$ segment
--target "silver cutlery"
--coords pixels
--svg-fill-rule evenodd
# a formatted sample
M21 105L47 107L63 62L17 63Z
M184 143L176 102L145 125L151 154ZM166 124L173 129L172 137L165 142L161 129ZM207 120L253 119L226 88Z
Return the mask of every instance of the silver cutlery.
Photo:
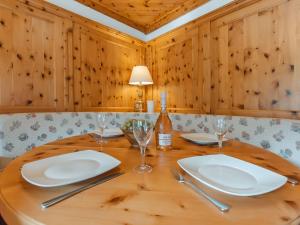
M206 199L219 209L220 211L225 212L229 211L230 207L230 206L226 204L221 202L214 198L210 196L209 195L194 184L186 179L184 177L181 173L174 169L172 169L172 172L175 178L179 183L183 183L190 187L199 194L206 198Z
M300 216L297 216L296 218L291 221L287 224L285 225L299 225L300 223Z
M299 181L297 179L290 177L286 176L288 180L287 181L293 185L298 185Z
M83 191L93 187L99 184L101 184L112 179L124 174L124 172L119 172L117 173L111 174L101 178L100 179L87 184L81 187L71 191L58 196L46 201L41 204L41 207L45 209L64 200L73 196Z

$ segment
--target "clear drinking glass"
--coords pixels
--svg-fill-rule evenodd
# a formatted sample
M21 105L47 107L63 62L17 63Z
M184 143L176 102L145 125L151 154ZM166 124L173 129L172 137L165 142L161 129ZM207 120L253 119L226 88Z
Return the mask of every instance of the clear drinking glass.
M106 114L104 113L98 113L97 116L97 127L99 132L100 138L97 138L97 142L98 144L102 144L106 142L103 139L104 130L106 127Z
M134 136L138 143L140 148L140 152L142 157L141 164L137 167L134 169L139 173L144 173L153 171L151 166L146 164L145 161L145 154L146 148L148 144L151 139L153 132L153 124L149 121L145 120L141 120L137 119L138 120L133 120L133 132Z
M218 144L219 148L222 148L222 142L225 135L228 129L227 119L225 117L215 116L213 120L213 128L218 139Z

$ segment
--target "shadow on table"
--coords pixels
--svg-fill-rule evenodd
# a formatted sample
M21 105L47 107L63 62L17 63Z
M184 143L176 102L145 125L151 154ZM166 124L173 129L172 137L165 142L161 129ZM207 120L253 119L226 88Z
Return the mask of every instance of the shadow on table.
M1 216L0 217L0 225L7 225Z

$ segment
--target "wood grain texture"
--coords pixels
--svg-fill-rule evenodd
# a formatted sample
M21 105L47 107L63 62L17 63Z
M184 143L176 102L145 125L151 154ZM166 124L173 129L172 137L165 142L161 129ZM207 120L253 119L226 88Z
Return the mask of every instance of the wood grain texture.
M209 0L151 0L153 1L145 0L134 0L126 1L108 0L104 1L100 0L77 0L77 1L98 11L116 19L143 32L148 33L154 30L176 18L207 2Z
M38 10L15 9L0 7L0 93L0 112L7 112L27 109L39 111L41 109L49 111L64 110L64 81L65 77L64 64L65 55L64 46L67 25L64 21L57 17Z
M100 148L91 137L86 135L66 139L37 148L14 160L4 171L1 176L0 192L1 196L0 203L1 214L9 224L19 225L38 224L100 224L201 224L204 220L207 225L223 224L228 225L250 225L254 224L275 225L283 225L293 221L300 215L300 186L294 186L287 184L275 191L264 195L253 197L235 197L218 192L200 185L205 190L214 197L231 205L232 209L227 213L222 214L213 206L186 186L180 184L172 177L170 169L177 166L176 160L187 157L219 153L219 149L213 146L207 147L195 145L187 142L175 135L174 150L166 152L156 151L153 142L148 148L146 161L154 167L152 173L143 175L136 174L132 169L140 163L140 154L138 150L129 148L129 142L124 138L109 139L107 144ZM79 151L85 149L92 149L107 153L122 161L120 170L126 171L125 175L85 191L46 210L40 209L40 203L55 196L84 184L85 182L58 188L45 189L36 187L29 184L20 177L20 169L25 163L44 158L69 152ZM222 153L256 164L284 175L291 175L300 179L300 170L280 157L262 149L235 141L229 141L222 150Z
M97 111L101 110L110 111L133 111L134 100L137 98L137 87L128 85L132 68L136 65L145 64L144 59L144 46L131 42L131 40L125 41L103 34L92 29L89 29L82 26L75 26L74 31L74 65L76 65L75 74L75 101L76 109L80 111Z
M26 8L31 10L36 8L49 13L71 21L75 24L77 24L91 28L106 34L111 35L120 39L124 40L128 40L128 38L134 42L139 44L143 43L145 43L128 35L112 28L106 26L97 22L91 20L77 14L71 12L52 4L42 0L0 0L0 4L5 5L3 6L9 5L14 8L18 8L22 6L22 5L26 6Z
M63 10L39 0L0 0L0 60L0 112L57 111L132 111L137 89L127 84L132 66L146 63L150 69L154 80L154 86L146 88L146 99L154 99L156 103L156 110L159 111L159 92L164 89L169 92L168 106L172 112L229 114L248 116L299 118L300 103L299 96L300 84L298 75L300 54L299 47L300 2L296 0L241 0L205 16L148 43L144 43L121 33Z
M127 84L131 70L131 65L144 64L144 53L143 43L135 39L70 13L39 0L19 1L0 0L0 32L0 109L0 113L15 112L65 111L72 111L76 109L87 110L100 110L92 107L91 102L100 102L103 96L93 92L95 98L90 100L87 96L84 107L78 106L77 93L96 90L91 90L87 83L82 84L83 90L74 91L74 87L78 87L74 79L74 75L81 64L86 64L80 60L80 52L76 51L82 46L74 47L78 41L77 37L79 32L77 27L81 27L90 33L101 41L100 49L106 48L106 52L97 58L96 54L101 52L91 52L95 55L89 54L90 41L86 39L82 47L86 55L84 60L95 60L89 64L94 63L97 75L103 78L100 84L94 82L94 87L101 85L96 89L100 90L103 84L105 98L102 110L106 110L127 111L132 111L134 98L136 97L136 89L131 87ZM103 70L99 69L99 63L103 64ZM104 60L96 63L97 59ZM78 61L75 54L79 54ZM111 99L114 103L110 104Z
M154 76L159 78L154 84L153 90L148 90L148 98L154 98L158 103L159 97L156 92L164 88L168 90L170 97L169 107L171 111L196 112L209 113L272 117L299 118L300 102L299 96L300 84L297 74L299 61L299 22L300 2L295 0L278 0L274 1L245 1L243 7L239 7L240 3L226 8L199 19L148 43L148 55L147 63L152 69ZM191 40L196 34L200 36L199 43L191 45L186 49L182 49L178 43L182 39ZM184 78L186 71L198 80L189 84L180 79L175 80L173 76ZM191 98L197 96L199 100ZM192 109L195 105L198 110ZM193 65L194 59L197 63Z
M213 77L215 88L212 94L214 95L212 103L215 113L235 114L257 112L258 115L267 115L271 116L276 114L284 116L288 115L292 118L299 118L300 102L299 96L300 84L299 79L297 82L299 59L299 23L300 1L283 1L263 1L252 6L223 17L212 22L213 43L211 44L216 48L213 54L214 60L213 73Z
M160 91L164 90L168 92L168 109L173 112L181 112L204 113L209 112L210 100L205 91L210 82L210 61L209 57L210 29L209 23L198 26L195 26L191 29L186 29L181 33L177 32L155 40L149 44L147 50L149 55L151 55L147 62L151 69L154 82L153 87L147 88L148 93L147 97L151 99L155 99L157 103L157 110L159 110Z

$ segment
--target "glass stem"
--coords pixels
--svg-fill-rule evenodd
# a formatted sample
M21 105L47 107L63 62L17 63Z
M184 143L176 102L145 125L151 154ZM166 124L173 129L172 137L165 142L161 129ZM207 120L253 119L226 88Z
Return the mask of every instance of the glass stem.
M142 156L141 159L141 167L144 167L145 165L145 153L146 147L141 145L140 147L141 155Z
M101 126L99 130L100 132L100 143L102 143L103 130Z
M100 144L102 148L103 140L103 135L104 131L103 128L100 127L99 132L100 130L100 138L98 140L99 143L97 144Z
M101 152L103 149L103 136L102 138L103 134L103 131L102 134L100 138L100 146Z
M219 148L222 148L222 135L218 135L218 144Z

